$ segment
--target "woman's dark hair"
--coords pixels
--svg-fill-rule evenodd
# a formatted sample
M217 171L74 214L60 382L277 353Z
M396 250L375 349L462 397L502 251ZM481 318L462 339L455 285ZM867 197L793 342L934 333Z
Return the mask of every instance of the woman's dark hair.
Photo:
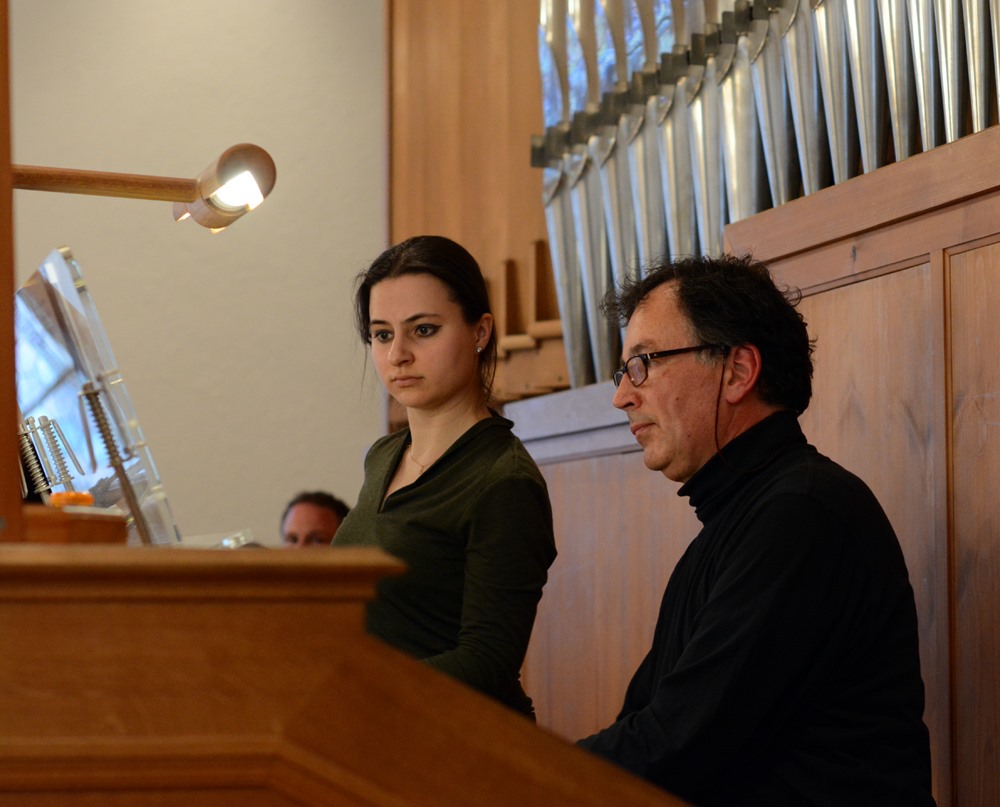
M809 338L805 321L797 307L802 295L797 289L778 289L767 266L747 256L724 255L718 258L703 256L685 258L654 266L640 279L628 281L618 290L611 289L604 302L604 311L608 317L624 325L652 290L665 283L674 283L680 308L688 316L697 341L729 348L749 344L755 345L762 355L762 366L757 388L763 401L801 413L807 408L811 395L813 342Z
M480 268L474 257L459 244L443 236L424 235L410 238L391 247L378 256L367 269L358 275L355 302L356 325L361 339L367 344L371 344L370 296L372 288L381 281L405 275L425 274L433 276L444 284L450 297L462 310L464 320L471 325L477 323L484 314L492 314L486 283ZM490 401L497 360L496 332L494 327L487 344L479 355L480 382L485 401Z

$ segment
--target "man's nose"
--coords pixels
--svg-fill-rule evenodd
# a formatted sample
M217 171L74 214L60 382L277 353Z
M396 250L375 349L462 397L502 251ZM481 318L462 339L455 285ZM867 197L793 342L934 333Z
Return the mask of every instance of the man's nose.
M615 407L621 409L625 409L635 405L636 400L636 389L632 383L626 372L615 391L612 402Z

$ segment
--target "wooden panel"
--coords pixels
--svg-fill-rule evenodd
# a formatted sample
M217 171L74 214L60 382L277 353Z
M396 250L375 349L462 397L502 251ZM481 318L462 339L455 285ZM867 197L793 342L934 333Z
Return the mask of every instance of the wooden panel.
M0 166L4 166L0 173L0 335L0 423L5 424L0 430L0 541L19 541L22 536L21 495L16 432L17 408L14 360L14 244L13 239L10 128L8 17L8 5L6 0L0 0Z
M1000 587L1000 515L998 485L1000 478L1000 327L996 318L1000 305L1000 245L994 243L951 255L949 264L952 449L953 497L952 501L954 590L955 760L956 805L1000 804Z
M524 671L527 690L535 700L539 723L568 739L577 740L611 724L620 710L628 680L650 647L661 598L669 575L687 544L697 534L698 524L688 503L675 495L679 486L644 467L641 453L635 452L542 466L553 497L558 553L541 604Z
M801 421L808 437L823 451L865 479L882 502L899 535L916 597L927 704L925 718L931 733L933 788L939 806L1000 803L1000 588L1000 502L995 489L1000 470L996 401L1000 400L1000 330L994 313L1000 308L1000 186L990 170L1000 150L1000 129L994 128L953 144L727 227L727 243L734 252L750 252L770 266L780 281L804 289L802 308L818 341L814 400ZM571 567L586 570L575 581L558 569L542 603L545 623L583 621L572 611L586 597L599 597L601 536L625 536L635 516L626 499L616 505L618 520L599 520L589 499L621 497L619 483L628 475L610 457L584 458L607 448L605 419L595 417L589 426L573 422L572 456L552 456L545 470L560 519L557 540L562 551L572 553ZM584 685L564 696L556 685L545 693L557 702L540 704L540 714L579 733L582 723L604 722L621 696L620 683L635 666L630 650L595 632L587 645L560 653L561 634L549 627L532 646L528 669L537 681L550 665L554 680L592 675L576 671L566 656L601 658L606 646L621 655L618 668L593 685L617 687L586 702L583 719L573 715L573 704L586 693ZM510 406L508 412L561 421L583 391L573 391ZM568 439L558 427L530 431L526 444L542 454ZM612 568L605 574L622 591L643 584L642 578ZM647 625L642 596L631 600L635 626ZM669 563L656 582L644 581L658 597L669 570ZM664 529L647 524L647 540L656 542ZM592 480L580 478L585 462L596 462ZM571 583L585 593L574 598L560 588ZM586 618L600 622L605 616L593 605ZM633 493L643 484L640 471L633 481Z
M895 306L912 318L925 318L903 340L886 331L871 352L897 359L904 371L927 379L928 391L898 389L898 399L885 398L877 412L907 434L919 435L913 409L916 400L934 406L925 461L914 468L924 482L909 492L872 479L873 487L892 504L898 493L904 506L891 514L901 535L917 597L921 626L921 655L928 696L926 720L932 733L935 793L939 806L995 803L1000 790L997 640L999 608L996 581L1000 571L997 542L1000 511L994 483L997 473L994 437L964 401L978 398L987 409L997 382L989 358L997 349L993 319L997 301L988 281L996 282L995 245L1000 217L1000 191L992 168L1000 150L1000 129L995 127L727 228L727 240L735 252L751 251L774 268L783 280L822 297L841 286L924 263L930 266L931 309L901 287ZM905 533L922 530L914 514L927 512L921 493L934 488L934 548L917 547ZM871 452L887 483L911 466L882 461L878 448ZM873 311L864 306L843 311L850 332ZM942 506L941 486L949 506Z
M22 511L23 521L23 540L40 543L98 543L125 544L127 540L127 523L124 517L99 508L75 509L67 511L57 507L38 504L25 504Z
M543 131L537 40L539 6L536 0L390 0L391 51L390 238L393 243L418 234L441 234L460 242L477 258L493 291L503 285L505 267L512 266L520 283L509 283L514 320L526 323L533 318L537 293L529 278L537 243L547 238L541 195L541 171L530 166L530 137ZM550 379L562 353L561 339L558 345L544 356L522 355L498 371L497 384L501 400L553 389ZM554 284L549 270L539 280L543 311L555 300Z
M825 189L819 194L800 198L726 227L726 240L741 252L749 251L763 259L811 252L824 245L854 238L863 233L885 228L946 206L954 206L996 189L996 178L1000 173L1000 128L993 126L978 133ZM898 241L897 246L904 254L897 254L897 260L905 256L907 241Z
M626 772L543 731L522 716L363 633L364 606L380 576L403 571L399 563L374 550L331 550L326 552L242 551L27 545L0 549L0 802L23 805L176 804L207 805L499 805L604 804L676 805L680 802Z
M900 539L917 605L920 637L921 667L927 694L925 719L931 731L935 781L948 782L950 763L948 608L947 480L939 415L943 400L942 365L932 357L939 355L943 325L943 291L938 275L925 263L804 299L800 306L817 341L813 401L800 420L806 435L818 449L862 478L870 486L885 509Z
M498 279L505 260L510 259L523 268L530 264L534 242L546 236L541 200L541 172L529 166L530 135L542 132L541 93L537 65L538 0L489 0L473 3L462 0L391 0L392 61L391 70L391 240L395 242L416 234L433 233L449 236L463 244L476 256L489 278Z
M124 789L126 790L98 793L92 800L74 796L72 804L82 807L134 807L137 803L147 807L263 807L298 807L302 802L285 798L265 788L221 790L215 788L195 789L167 790L154 794L147 790ZM62 793L43 792L4 794L4 807L64 807L66 795Z
M927 263L805 299L801 307L818 342L814 401L801 420L805 432L819 449L861 476L875 491L899 533L918 603L923 670L928 692L927 720L933 729L936 762L945 771L949 763L947 609L940 607L947 595L946 482L942 465L935 465L935 413L941 398L940 370L931 358L940 337L942 312L941 289ZM675 562L699 527L685 499L675 498L677 486L645 469L638 453L544 465L554 499L560 553L542 602L538 625L526 667L543 724L566 736L582 736L614 719L629 677L648 646L661 594ZM546 403L539 399L519 406L537 419ZM560 691L538 689L543 670ZM595 660L596 669L581 669L580 659ZM534 422L523 427L528 436L538 431Z

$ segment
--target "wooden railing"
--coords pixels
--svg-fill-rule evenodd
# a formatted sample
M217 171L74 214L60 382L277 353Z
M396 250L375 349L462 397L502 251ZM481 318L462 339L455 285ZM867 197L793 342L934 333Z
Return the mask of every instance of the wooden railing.
M215 550L7 544L0 546L0 803L7 805L242 805L662 805L677 805L678 800L556 737L492 701L363 634L363 611L380 577L402 572L401 564L374 550Z

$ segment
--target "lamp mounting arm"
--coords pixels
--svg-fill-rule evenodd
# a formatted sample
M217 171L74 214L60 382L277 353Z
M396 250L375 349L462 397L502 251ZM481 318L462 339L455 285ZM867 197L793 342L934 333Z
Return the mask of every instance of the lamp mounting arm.
M190 218L215 231L224 228L262 202L273 188L276 178L274 162L265 150L255 145L245 143L230 147L196 178L190 179L22 165L11 165L13 188L21 189L173 202L175 220Z
M175 202L194 202L197 198L197 180L176 178L34 166L12 165L13 187L17 189L70 193Z

